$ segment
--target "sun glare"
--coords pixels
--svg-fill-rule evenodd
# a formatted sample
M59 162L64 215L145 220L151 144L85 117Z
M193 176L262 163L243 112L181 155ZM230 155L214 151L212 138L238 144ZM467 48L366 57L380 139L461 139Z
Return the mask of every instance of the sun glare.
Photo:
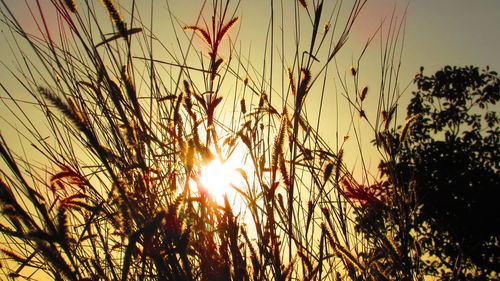
M219 159L215 159L207 165L201 169L200 174L199 180L203 187L213 198L217 202L221 201L224 195L228 195L228 197L232 197L235 193L234 188L230 185L238 185L242 178L241 174L237 172L238 164L230 161L221 162Z
M245 192L249 191L250 186L248 186L252 181L252 176L254 173L254 168L251 162L246 155L245 149L239 146L234 146L232 151L222 151L222 155L212 154L216 157L207 163L200 163L199 172L189 180L190 189L195 193L200 192L211 198L217 205L224 205L224 196L226 196L234 211L245 211L244 196L239 192Z

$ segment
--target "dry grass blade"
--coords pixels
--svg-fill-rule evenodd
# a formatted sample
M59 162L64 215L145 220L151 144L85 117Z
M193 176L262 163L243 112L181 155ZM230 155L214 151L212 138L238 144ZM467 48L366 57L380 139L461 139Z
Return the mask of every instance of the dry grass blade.
M347 249L343 246L339 244L336 244L336 248L337 252L341 254L344 258L345 256L346 261L351 263L353 265L359 270L364 271L364 267L358 259Z
M294 270L294 266L296 262L296 257L294 257L290 263L282 270L282 275L284 280L290 280L292 274Z
M110 37L99 43L95 45L95 48L97 48L101 46L106 44L123 37L123 33L119 33ZM128 30L126 30L125 34L128 35L132 35L143 31L143 29L141 28L132 28Z
M304 253L303 252L302 250L298 250L297 253L297 254L301 259L303 263L306 267L307 269L307 273L308 273L312 272L313 268L310 258Z
M288 76L289 80L290 88L294 97L295 95L296 97L297 91L293 74L291 69L289 67L288 72Z
M122 272L122 276L121 280L124 281L128 280L129 271L132 264L131 259L133 250L141 235L145 233L150 232L158 228L162 220L165 216L165 212L161 212L149 222L142 228L138 230L129 236L129 242L126 248L124 258L124 263Z
M337 157L337 158L335 166L336 170L335 171L335 181L337 184L341 176L341 172L343 157L343 149L342 149L338 152Z
M314 280L314 279L320 268L319 264L317 264L308 274L304 279L304 281Z

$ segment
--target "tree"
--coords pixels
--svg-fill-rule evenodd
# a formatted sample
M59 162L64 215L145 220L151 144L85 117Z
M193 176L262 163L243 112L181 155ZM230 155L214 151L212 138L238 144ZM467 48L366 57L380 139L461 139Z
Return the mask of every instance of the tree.
M399 185L409 187L413 185L417 198L416 224L415 229L420 243L430 256L424 270L429 274L440 274L443 279L467 279L486 278L494 272L500 272L500 244L499 240L500 210L500 186L499 121L495 109L495 104L500 98L500 78L496 72L486 69L480 70L476 67L453 67L447 66L430 76L423 76L423 67L414 79L417 88L407 109L408 120L413 120L410 132L407 125L400 134L393 133L391 138L401 140L396 149L392 165L388 162L382 163L381 169L395 169Z

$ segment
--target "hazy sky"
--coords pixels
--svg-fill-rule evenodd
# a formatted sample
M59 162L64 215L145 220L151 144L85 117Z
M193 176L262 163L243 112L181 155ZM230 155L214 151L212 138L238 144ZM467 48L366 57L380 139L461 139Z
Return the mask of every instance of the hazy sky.
M500 4L499 0L369 0L355 28L355 33L350 39L364 41L366 36L374 31L383 17L389 18L395 4L400 12L408 5L406 32L406 43L404 57L404 63L415 71L422 65L430 69L435 69L445 65L467 65L471 64L479 66L490 65L493 69L500 70ZM251 17L261 18L263 23L267 22L267 11L270 1L264 0L242 0L240 13L245 21ZM188 0L178 2L185 6L187 13L195 11L202 1ZM175 4L176 1L170 1L175 9L183 9L180 5ZM276 7L280 1L274 0ZM335 2L332 0L325 0L325 2ZM344 1L346 6L350 1ZM294 0L282 0L285 2ZM256 27L255 30L262 31Z
M500 71L500 8L500 0L411 0L369 0L351 34L350 44L338 55L349 62L356 60L363 45L367 39L377 28L382 20L389 21L395 4L397 13L399 19L407 5L404 54L402 61L401 84L408 85L421 65L425 67L425 73L430 74L445 65L473 65L481 67L488 65L495 70ZM241 0L240 7L236 14L241 17L240 37L243 53L248 53L257 66L262 56L266 28L269 20L270 0ZM168 2L176 17L184 24L194 24L203 1L199 0L173 0ZM380 46L376 39L372 47L365 57L366 67L368 75L363 76L363 84L367 84L372 89L378 86ZM155 30L169 44L175 45L167 26L169 25L166 10L167 5L165 0L155 0L154 18L161 23L156 25ZM4 0L15 11L26 26L35 27L30 22L31 17L23 1L13 0ZM3 35L0 42L0 60L9 67L12 61L12 55L6 48ZM12 84L12 78L4 71L0 71L0 82L8 87ZM100 0L88 0L100 8ZM116 1L126 7L131 0L124 1ZM36 0L27 0L31 7L35 7ZM6 27L0 22L1 33L6 33ZM411 97L409 91L403 99L403 103ZM334 0L325 0L325 5L334 3ZM40 0L46 7L50 0ZM275 7L279 7L280 1L274 0ZM295 0L281 0L286 4ZM345 0L344 5L348 5L351 1ZM148 5L148 1L137 1ZM54 20L54 17L48 16L48 20ZM150 10L146 9L144 14L148 14ZM165 29L161 24L165 21ZM75 1L80 4L84 1ZM207 1L208 5L213 1ZM107 16L103 11L103 16Z
M420 66L425 66L425 74L430 74L446 65L455 65L459 66L472 65L483 67L487 65L500 72L500 1L494 0L369 0L353 29L350 39L351 49L345 49L341 51L340 56L355 61L360 50L368 37L375 31L382 20L389 21L394 7L396 5L396 14L400 18L404 10L408 6L406 18L405 44L402 62L402 71L401 80L402 84L409 83ZM262 40L268 22L270 1L264 0L256 0L252 1L242 0L238 14L242 19L241 40L252 45L254 54L263 44ZM170 1L172 9L179 11L179 17L187 22L194 19L202 1L188 0L179 5L174 1ZM375 42L366 57L367 69L378 70L380 53L379 42ZM376 83L378 76L367 78L369 84ZM280 1L274 0L275 7L279 7ZM326 0L325 3L333 3L333 0ZM348 5L351 1L344 1L344 5ZM285 3L292 0L283 0ZM247 26L250 21L252 26Z
M410 0L408 8L403 62L406 70L410 72L416 72L421 65L431 72L445 65L474 65L482 67L487 65L500 72L500 1L494 0ZM368 3L364 12L366 17L360 16L359 28L368 30L378 18L390 16L394 3L403 9L409 1L393 0L377 0Z
M480 66L489 64L494 69L500 69L500 59L498 53L500 49L500 1L496 0L400 0L369 0L351 39L362 39L376 28L382 17L389 17L395 3L401 10L409 3L407 18L405 61L407 65L416 69L421 65L436 68L446 64L457 65L472 64ZM254 22L254 18L258 18L264 27L267 22L269 0L242 0L238 14L245 20ZM178 15L180 19L188 22L195 19L203 0L189 0L175 1L169 1L171 7ZM25 19L29 21L29 15L26 9L24 1L12 0L4 0L9 6L24 9ZM164 0L155 0L158 7L165 7ZM26 1L34 7L35 0ZM154 12L161 17L161 9L160 9ZM279 5L279 1L275 0L275 6ZM116 1L121 4L129 1ZM262 32L257 26L254 30ZM43 3L50 0L39 0ZM327 0L324 2L335 2L332 0ZM350 1L344 1L346 6ZM95 2L101 2L98 0L91 0ZM285 2L294 0L282 0ZM264 34L260 33L260 38Z
M471 64L479 66L490 65L494 70L500 71L500 1L494 0L477 0L473 1L463 0L442 0L438 1L428 0L413 0L410 5L408 27L408 38L406 56L411 64L420 64L435 68L446 64L455 65L467 65Z
M500 0L410 0L407 14L406 37L404 57L404 68L410 76L422 65L430 70L434 70L444 65L472 65L482 66L489 65L496 70L500 70L500 57L498 53L500 49ZM351 37L352 43L356 42L360 45L366 40L367 36L373 32L384 17L388 20L390 16L394 5L397 4L399 13L408 4L408 0L369 0L357 24ZM262 38L268 20L270 0L242 0L238 14L242 19L244 23L252 22L253 27L243 30L243 34L251 34L251 30L256 31L251 40L256 50L260 43L255 38ZM182 1L169 1L171 7L179 18L187 23L194 21L203 1L199 0L186 0ZM6 0L9 6L16 8L23 14L25 22L29 22L30 16L25 7L24 1L12 0ZM166 7L165 1L154 0L158 8L155 12L156 17L162 17L162 8ZM2 49L0 56L1 61L9 61L3 42L0 42ZM35 8L35 0L27 0ZM279 5L280 1L274 0L275 6ZM116 1L121 4L129 1ZM0 24L3 33L6 29ZM50 1L41 0L42 4ZM335 2L332 0L326 0L325 2ZM344 1L346 6L350 1ZM294 0L282 0L285 2Z

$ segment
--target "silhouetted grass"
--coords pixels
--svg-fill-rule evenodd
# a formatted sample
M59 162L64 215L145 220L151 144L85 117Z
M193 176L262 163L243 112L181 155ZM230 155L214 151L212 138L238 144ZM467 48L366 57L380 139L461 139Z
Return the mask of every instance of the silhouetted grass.
M340 116L336 122L350 123L354 140L361 151L360 122L368 123L387 157L393 156L394 143L383 134L392 126L399 94L397 90L398 54L401 47L400 23L392 19L382 52L382 85L379 94L359 85L360 66L336 66L337 75L332 75L335 60L347 40L352 27L366 1L341 1L334 5L320 1L290 1L294 15L283 15L294 27L297 42L276 43L284 33L276 32L284 23L278 20L279 8L273 7L268 36L270 57L261 72L240 52L232 34L237 34L239 2L215 1L205 7L211 14L199 14L199 22L182 24L170 7L165 12L174 30L170 36L179 44L176 51L167 48L154 34L160 29L141 19L136 6L119 5L113 1L64 1L50 0L50 8L56 11L59 30L49 29L43 8L36 6L39 34L29 34L9 4L2 1L2 20L14 35L13 47L27 44L31 51L18 53L17 61L23 70L11 70L24 90L30 94L44 120L32 120L27 106L3 86L11 112L5 115L6 120L19 119L24 127L15 129L39 156L24 154L14 141L1 138L0 151L3 158L0 187L2 214L2 270L7 277L33 279L76 280L407 280L420 277L411 263L418 259L408 226L412 216L406 193L375 183L368 187L357 182L342 160L352 151L344 151L342 139L333 147L318 133L323 107L334 107L320 102L319 111L306 111L311 92L320 97L333 90L349 104L350 116ZM241 183L232 185L242 206L236 209L233 197L218 201L208 193L199 178L202 167L214 159L225 160L242 149ZM356 215L375 207L404 208L405 217L391 217L385 233L375 232L368 237L356 232ZM368 120L364 105L369 96L380 99L375 122ZM339 79L338 89L326 89L328 79ZM371 179L363 161L365 182ZM168 55L160 59L155 56L159 49ZM298 36L309 39L298 42Z

